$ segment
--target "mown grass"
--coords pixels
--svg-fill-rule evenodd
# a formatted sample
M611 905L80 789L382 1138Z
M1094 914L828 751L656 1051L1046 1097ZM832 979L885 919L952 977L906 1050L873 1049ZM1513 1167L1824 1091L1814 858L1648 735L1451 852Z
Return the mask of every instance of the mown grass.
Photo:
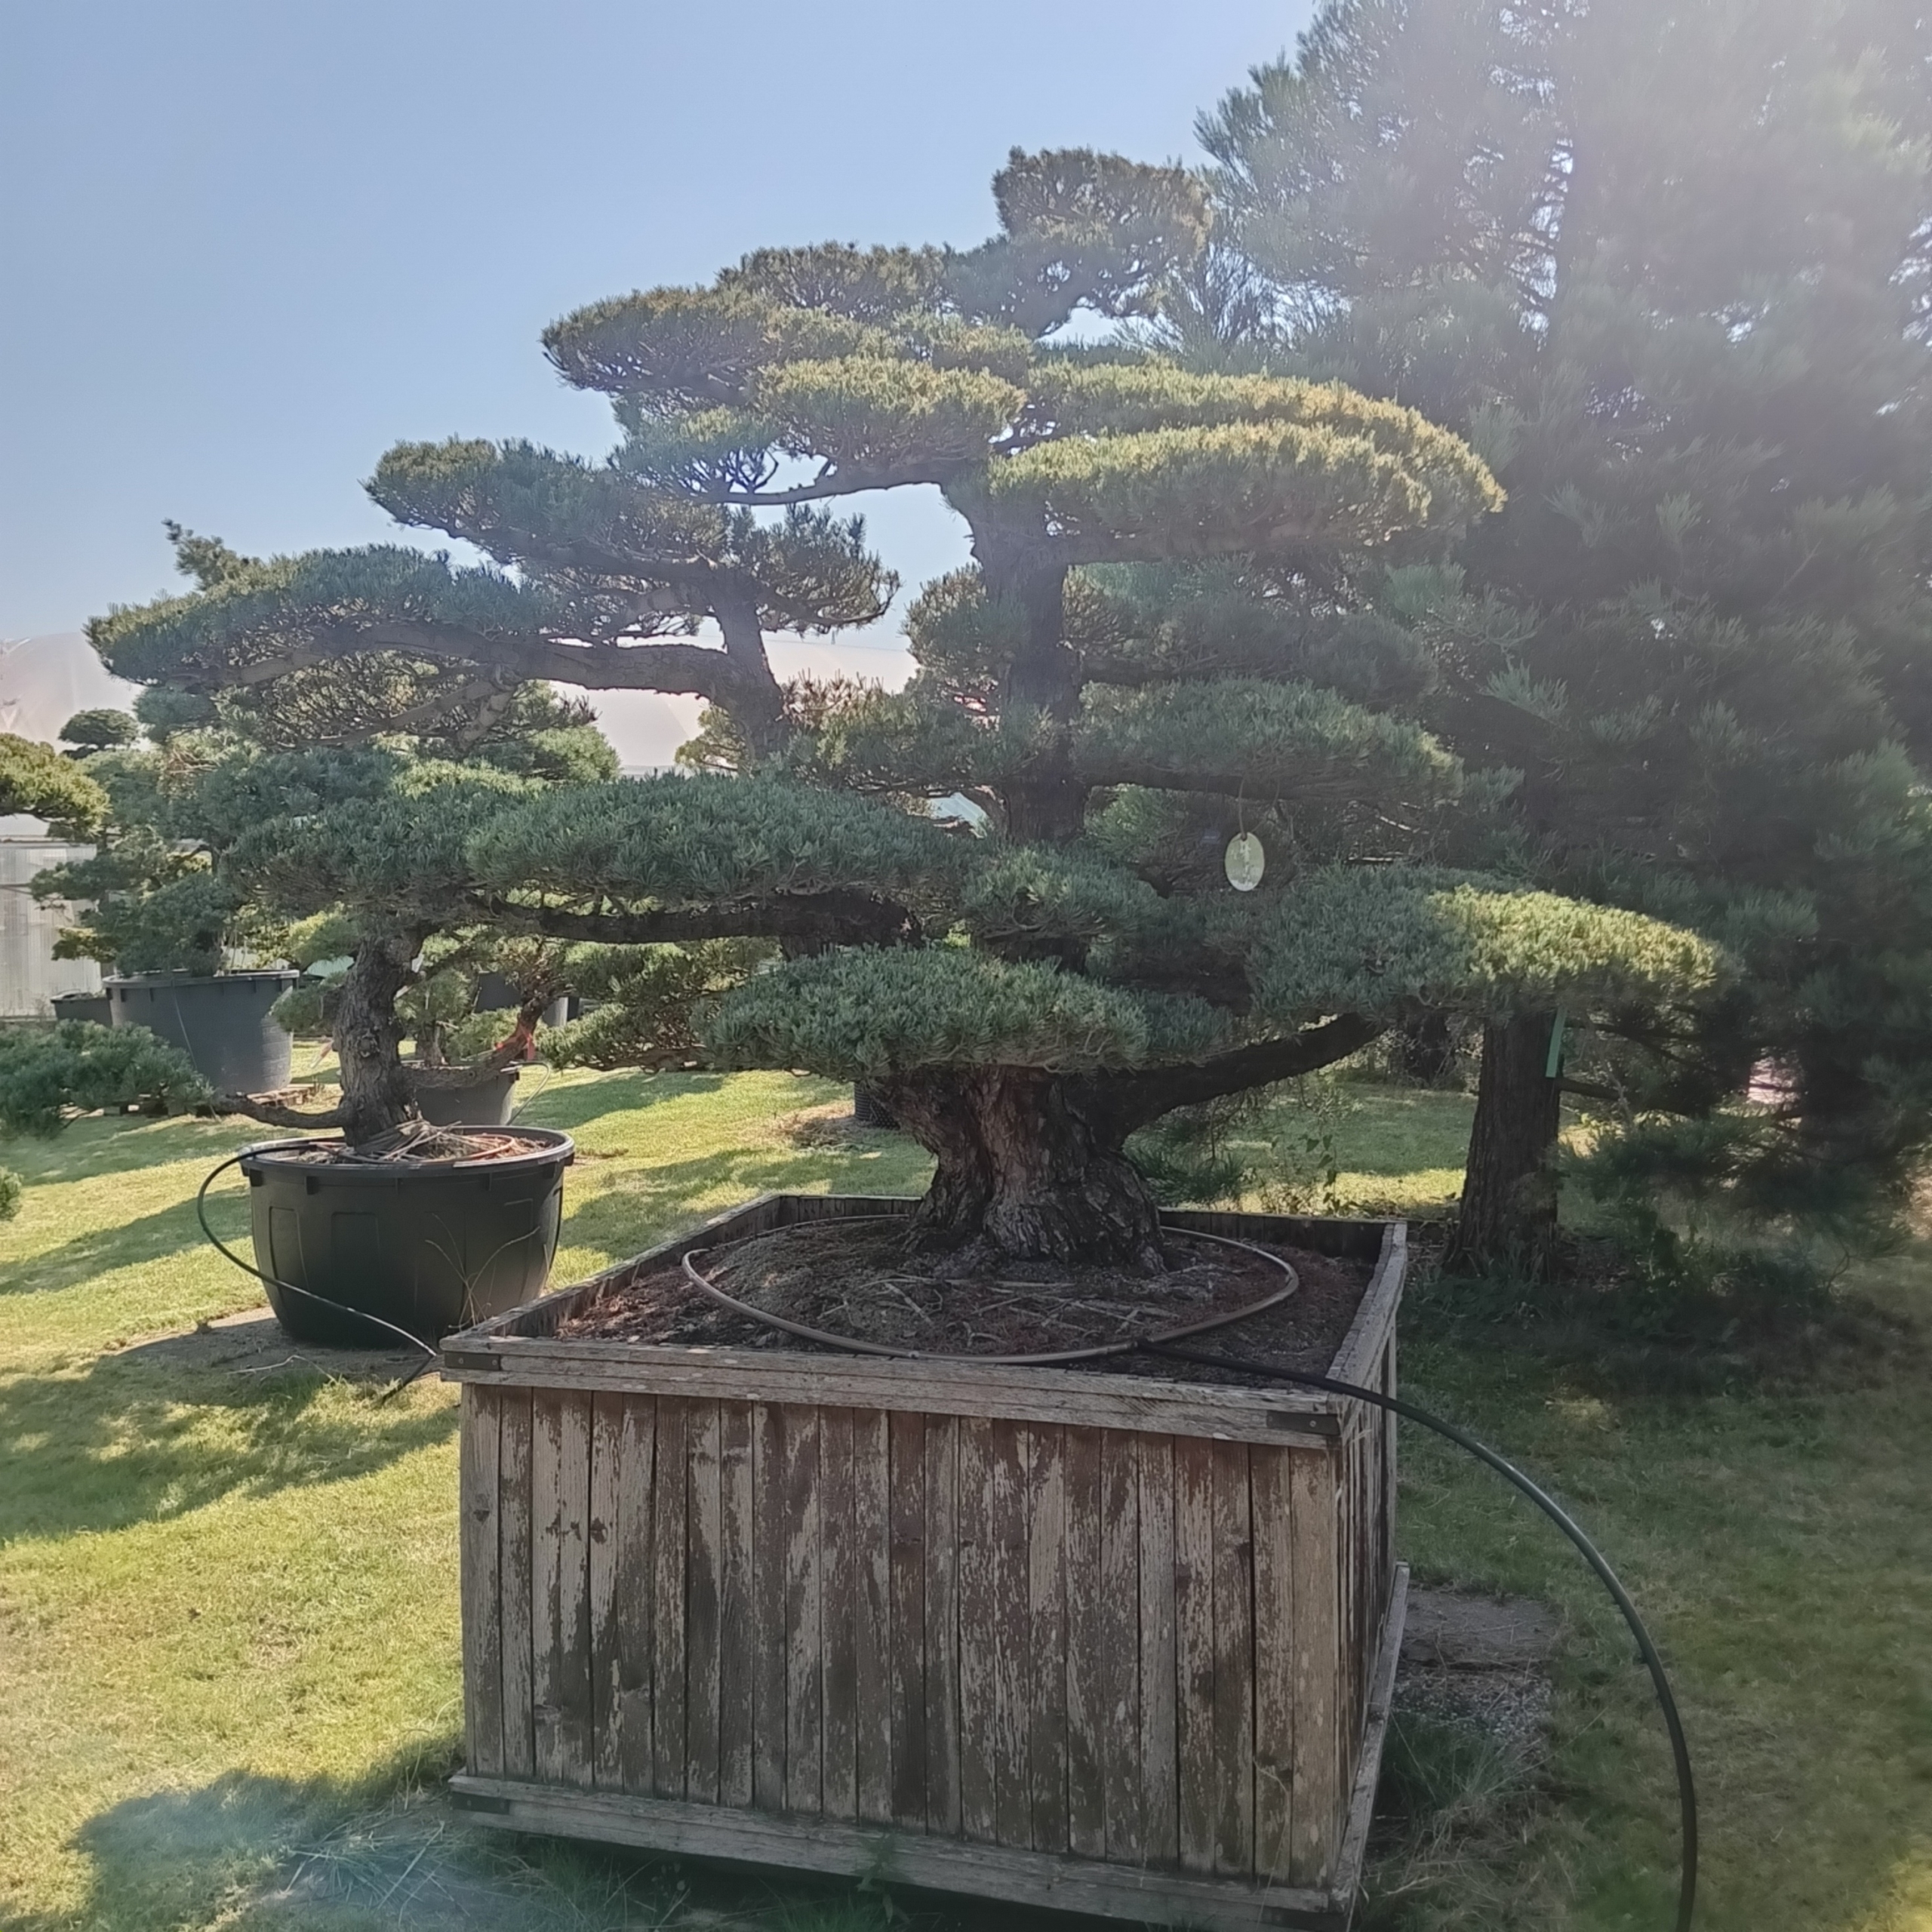
M250 1132L208 1121L83 1121L55 1143L8 1149L31 1185L22 1217L0 1230L0 1922L19 1932L202 1932L237 1926L616 1926L718 1913L794 1924L881 1921L876 1897L723 1881L559 1844L486 1842L452 1820L435 1784L460 1753L452 1392L420 1382L398 1396L294 1370L254 1378L170 1365L122 1345L254 1304L257 1288L201 1245L190 1204L202 1174ZM1574 1358L1561 1367L1440 1294L1419 1296L1407 1327L1409 1389L1472 1423L1571 1500L1636 1590L1675 1667L1701 1771L1707 1828L1704 1924L1715 1932L1924 1932L1932 1925L1932 1533L1924 1491L1932 1459L1932 1375L1914 1347L1828 1386L1745 1386L1717 1397L1606 1393ZM1531 1592L1558 1604L1567 1622L1552 1777L1525 1787L1479 1752L1410 1750L1401 1785L1418 1815L1390 1820L1365 1922L1377 1928L1663 1926L1675 1859L1669 1765L1641 1672L1566 1548L1480 1470L1406 1430L1403 1540L1420 1576ZM559 1278L600 1267L674 1226L771 1186L895 1192L921 1183L924 1161L898 1136L826 1132L840 1091L787 1076L569 1075L535 1096L525 1117L576 1134ZM1324 1112L1343 1202L1413 1211L1453 1192L1469 1109L1462 1097L1351 1085ZM1918 1315L1932 1303L1932 1254L1919 1247L1865 1273L1861 1287ZM245 1218L232 1176L218 1193L217 1226L238 1237Z

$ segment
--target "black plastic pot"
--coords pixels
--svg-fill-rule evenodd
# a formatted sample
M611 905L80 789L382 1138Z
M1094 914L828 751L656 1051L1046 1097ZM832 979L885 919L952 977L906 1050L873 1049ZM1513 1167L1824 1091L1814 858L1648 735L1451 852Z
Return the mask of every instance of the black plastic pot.
M518 1010L521 998L505 974L488 971L480 977L475 1001L475 1010L479 1012ZM541 1024L554 1028L563 1025L568 1018L577 1017L570 1011L571 1000L569 995L560 995L546 1007L540 1017Z
M97 993L69 993L52 995L51 1003L55 1021L82 1021L105 1026L111 1023L110 1000L105 991Z
M438 1125L500 1126L507 1124L512 1115L519 1069L513 1066L461 1078L451 1075L432 1078L418 1072L412 1087L417 1105L424 1120Z
M113 1026L144 1026L189 1055L199 1072L217 1091L247 1094L275 1092L291 1084L293 1038L269 1011L275 1002L300 977L293 971L275 970L200 975L184 973L155 973L111 977L103 983Z
M257 1267L269 1279L269 1300L284 1331L300 1340L352 1346L394 1346L395 1337L309 1297L376 1315L428 1341L520 1305L543 1291L557 1243L565 1169L574 1155L570 1137L552 1130L512 1128L529 1151L506 1158L433 1167L305 1161L294 1151L312 1143L294 1140L249 1149L238 1161L251 1185L251 1226Z

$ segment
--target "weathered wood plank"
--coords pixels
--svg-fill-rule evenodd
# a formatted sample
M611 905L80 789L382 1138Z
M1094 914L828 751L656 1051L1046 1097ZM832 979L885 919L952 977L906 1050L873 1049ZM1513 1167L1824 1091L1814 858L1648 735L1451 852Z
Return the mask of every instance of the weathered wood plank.
M922 1830L927 1825L926 1775L925 1599L926 1567L925 1424L921 1416L895 1412L888 1416L890 1466L888 1476L890 1603L888 1658L891 1735L890 1803L892 1821L903 1827Z
M997 1842L997 1803L996 1549L995 1545L992 1423L983 1418L968 1418L958 1425L958 1793L961 1832L969 1841Z
M1214 1731L1216 1787L1215 1859L1217 1869L1230 1874L1252 1872L1254 1863L1254 1774L1253 1715L1252 1549L1247 1445L1216 1442L1212 1447L1215 1549Z
M857 1732L857 1648L860 1583L854 1543L854 1417L849 1408L821 1411L820 1420L819 1530L821 1571L823 1666L823 1808L827 1815L852 1820L858 1819Z
M990 1426L988 1466L990 1484L989 1526L993 1549L993 1654L995 1712L994 1744L995 1836L1003 1844L1024 1847L1032 1843L1028 1758L1029 1671L1029 1552L1028 1539L1025 1429L1011 1422L995 1422Z
M961 1831L958 1726L958 1470L960 1423L951 1416L929 1416L925 1430L925 1738L926 1819L929 1832L955 1836Z
M618 1572L623 1552L617 1536L621 1481L621 1432L626 1398L600 1392L592 1397L588 1546L592 1784L597 1789L622 1790L623 1652L618 1635Z
M1287 1883L1293 1868L1292 1783L1296 1743L1295 1720L1293 1494L1290 1466L1297 1451L1259 1448L1251 1451L1251 1469L1254 1561L1255 1858L1257 1875L1278 1883Z
M737 1350L506 1337L491 1345L498 1370L448 1371L449 1380L487 1380L491 1386L611 1389L699 1400L752 1401L768 1398L781 1377L786 1398L805 1405L875 1408L924 1414L1273 1442L1305 1434L1332 1438L1340 1432L1342 1398L1042 1369L990 1369L965 1364L878 1361L774 1350Z
M532 1569L531 1609L533 1721L536 1777L551 1783L570 1783L561 1738L565 1692L560 1596L565 1564L563 1484L562 1412L571 1398L557 1391L541 1391L533 1397L531 1447Z
M611 1462L614 1514L607 1518L606 1540L614 1555L611 1567L611 1635L614 1761L611 1783L626 1792L648 1795L655 1784L653 1741L654 1601L655 1524L653 1486L657 1404L649 1397L600 1398L616 1405L615 1443ZM593 1483L597 1470L593 1444Z
M1030 1672L1028 1693L1028 1770L1032 1846L1040 1850L1063 1854L1068 1848L1066 1731L1066 1641L1065 1544L1067 1531L1064 1431L1037 1425L1027 1431L1026 1478L1029 1509L1028 1610Z
M719 1407L715 1402L691 1404L687 1417L686 1757L685 1795L693 1801L716 1803L720 1789L719 1755L723 1548L721 1479L721 1439Z
M788 1404L783 1408L786 1657L786 1804L793 1812L815 1813L823 1809L823 1727L820 1519L820 1412L814 1407Z
M687 1718L688 1444L689 1403L674 1398L661 1398L658 1402L653 1487L654 1538L653 1617L653 1789L660 1797L683 1798L686 1777Z
M593 1785L593 1734L589 1553L589 1550L592 1398L587 1392L568 1397L561 1407L560 1499L563 1523L559 1542L558 1626L561 1640L559 1688L562 1694L558 1743L565 1781L586 1789Z
M1340 1805L1339 1728L1337 1687L1340 1669L1336 1466L1330 1454L1303 1454L1291 1457L1289 1467L1294 1515L1291 1586L1294 1607L1293 1697L1296 1716L1291 1817L1291 1872L1295 1883L1320 1886L1331 1880L1333 1841Z
M892 1787L893 1740L891 1512L890 1420L882 1412L854 1414L852 1537L854 1554L854 1782L857 1815L862 1821L884 1824L893 1818Z
M753 1410L746 1404L727 1403L720 1404L719 1508L721 1549L720 1627L722 1641L718 1695L718 1802L726 1805L747 1805L753 1801L753 1710L755 1636L752 1456Z
M1216 1793L1214 1721L1215 1703L1214 1538L1213 1444L1177 1437L1174 1444L1177 1681L1177 1743L1180 1862L1184 1870L1204 1873L1214 1868Z
M1172 1439L1159 1435L1136 1438L1140 1525L1140 1770L1143 1823L1143 1857L1150 1863L1173 1866L1179 1858L1174 1456Z
M500 1775L504 1762L500 1598L500 1396L495 1390L478 1387L464 1390L461 1405L460 1459L460 1555L467 1767L475 1775Z
M504 1770L506 1776L530 1777L534 1774L532 1607L533 1568L531 1398L526 1391L504 1391L501 1398L501 1530L500 1564Z
M1134 1435L1110 1430L1102 1434L1100 1454L1100 1687L1104 1724L1103 1764L1106 1856L1110 1860L1137 1865L1143 1858L1142 1786L1138 1761L1140 1718L1139 1686L1140 1536L1137 1444Z
M1379 1254L1369 1284L1328 1373L1335 1379L1367 1386L1371 1383L1375 1364L1393 1327L1406 1277L1407 1225L1401 1221L1383 1223Z
M1334 1890L1352 1896L1364 1863L1399 1659L1408 1592L1408 1570L1399 1565L1392 1575L1389 1605L1380 1635L1362 1724L1361 1747L1335 1864Z
M1064 1432L1066 1777L1068 1841L1072 1853L1100 1858L1106 1849L1106 1761L1112 1747L1106 1703L1106 1675L1102 1661L1105 1627L1102 1611L1101 1437L1098 1431L1069 1428Z
M784 1426L782 1412L776 1404L759 1404L752 1410L753 1615L752 1687L752 1803L761 1808L777 1812L785 1808L787 1664L786 1613L786 1544Z
M451 1780L459 1807L473 1805L477 1823L523 1833L568 1833L682 1856L712 1858L857 1878L888 1866L894 1878L907 1884L998 1900L1027 1907L1203 1928L1204 1932L1276 1932L1285 1926L1340 1932L1346 1915L1324 1890L1256 1887L1243 1882L1102 1865L1030 1851L935 1838L896 1837L823 1819L797 1820L670 1801L553 1792L540 1786L460 1777Z

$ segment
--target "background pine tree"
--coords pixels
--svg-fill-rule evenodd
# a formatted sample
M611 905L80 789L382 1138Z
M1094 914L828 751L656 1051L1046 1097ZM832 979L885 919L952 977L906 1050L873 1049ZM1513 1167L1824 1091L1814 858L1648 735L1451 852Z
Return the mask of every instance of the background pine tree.
M1506 509L1472 526L1452 571L1413 588L1438 676L1419 713L1473 768L1520 774L1510 804L1525 863L1557 888L1687 921L1723 941L1739 970L1691 1029L1632 1014L1621 1030L1655 1050L1639 1058L1598 1053L1591 1083L1644 1123L1619 1155L1626 1180L1704 1177L1764 1211L1840 1209L1899 1183L1932 1125L1925 1050L1932 1019L1932 845L1917 757L1927 752L1932 548L1926 325L1932 279L1932 28L1921 8L1875 0L1506 6L1494 0L1340 0L1323 9L1294 60L1261 70L1204 121L1224 265L1169 317L1193 361L1336 376L1463 431L1508 489ZM1463 1248L1478 1262L1540 1251L1554 1226L1555 1094L1545 1076L1553 1014L1528 1005L1490 1024L1463 1217ZM1767 1057L1785 1087L1776 1109L1715 1114Z

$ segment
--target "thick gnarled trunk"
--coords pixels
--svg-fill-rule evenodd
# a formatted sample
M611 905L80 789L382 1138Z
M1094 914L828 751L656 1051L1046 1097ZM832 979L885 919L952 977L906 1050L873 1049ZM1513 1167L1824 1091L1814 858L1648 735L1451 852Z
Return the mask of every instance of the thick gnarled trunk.
M417 1115L409 1078L400 1061L401 1032L395 1008L397 998L414 979L413 961L420 941L412 934L366 939L358 948L338 995L333 1033L340 1063L342 1097L339 1117L349 1141L355 1145L373 1139Z
M906 1130L936 1156L937 1170L916 1220L928 1237L949 1247L983 1244L989 1254L1017 1260L1111 1264L1151 1271L1164 1266L1157 1205L1112 1134L1100 1130L1074 1106L1068 1081L1029 1069L992 1069L881 1081L874 1090Z
M1557 1233L1561 1081L1551 1075L1549 1061L1555 1015L1541 1011L1484 1026L1477 1103L1457 1232L1448 1257L1453 1266L1480 1270L1507 1267L1533 1275L1543 1273L1550 1260Z

